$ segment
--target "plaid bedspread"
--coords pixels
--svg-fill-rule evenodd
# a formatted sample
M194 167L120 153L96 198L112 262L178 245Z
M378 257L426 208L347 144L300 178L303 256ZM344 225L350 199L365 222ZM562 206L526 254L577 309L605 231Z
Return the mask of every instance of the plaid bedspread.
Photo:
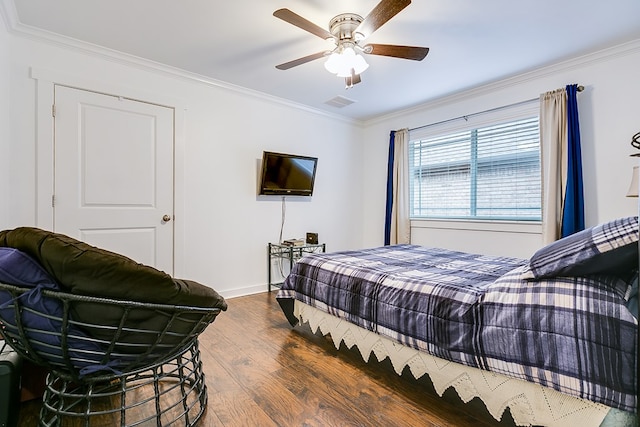
M298 323L291 311L295 299L401 343L444 359L541 384L569 394L628 411L636 410L636 368L637 322L624 305L624 296L629 285L614 277L601 276L556 278L533 281L520 278L527 260L487 256L409 245L399 245L362 250L308 255L296 264L276 297L292 325Z

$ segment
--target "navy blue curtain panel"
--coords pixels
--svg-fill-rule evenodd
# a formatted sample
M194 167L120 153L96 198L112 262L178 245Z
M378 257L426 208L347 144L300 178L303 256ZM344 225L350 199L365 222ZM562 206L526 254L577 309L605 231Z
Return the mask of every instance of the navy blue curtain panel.
M395 131L391 131L390 136L388 162L386 197L385 231L384 241L384 245L390 245L391 227L391 220L393 204L393 169L394 161Z
M583 184L579 122L578 108L577 103L577 84L566 85L567 97L568 146L567 182L562 216L561 237L565 237L575 233L584 229L584 207Z

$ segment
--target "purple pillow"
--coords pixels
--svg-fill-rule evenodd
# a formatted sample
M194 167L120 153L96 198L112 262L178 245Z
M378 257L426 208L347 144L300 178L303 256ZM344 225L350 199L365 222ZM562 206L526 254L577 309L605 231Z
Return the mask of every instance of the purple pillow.
M64 366L61 344L61 332L63 312L63 304L60 300L43 295L42 289L59 290L58 285L37 262L26 254L14 248L0 247L0 283L30 288L31 290L17 297L24 309L20 312L22 325L28 329L27 333L32 347L38 355L53 365ZM106 370L114 371L120 361L115 360L109 361L106 365L101 363L105 352L99 343L91 340L81 329L69 322L67 333L68 354L74 367L80 370L80 375ZM0 320L8 331L18 334L16 312L13 295L7 291L0 290Z

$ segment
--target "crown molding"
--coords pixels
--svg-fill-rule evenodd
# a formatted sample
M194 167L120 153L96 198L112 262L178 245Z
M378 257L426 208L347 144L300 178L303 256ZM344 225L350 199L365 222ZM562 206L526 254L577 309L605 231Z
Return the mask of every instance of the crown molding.
M585 66L608 61L614 58L632 55L640 52L640 38L631 41L561 61L503 78L478 86L462 90L439 98L365 120L363 124L366 127L382 121L399 118L410 114L447 105L513 87L548 76L563 72L581 68Z
M365 119L356 119L322 110L216 79L118 51L26 25L19 22L14 0L0 0L0 12L8 32L13 35L67 49L145 71L228 90L254 98L274 103L364 128L379 122L401 117L415 112L438 107L501 90L563 71L579 68L586 65L609 60L615 57L633 54L640 50L640 39L624 43L520 73L495 80L479 86L467 88L443 97L421 103L389 113Z
M3 18L8 32L15 36L20 37L66 49L112 62L178 79L223 89L254 98L304 111L354 125L361 125L362 121L311 107L285 99L209 77L129 54L48 31L23 24L19 21L16 8L13 0L0 0L0 14Z

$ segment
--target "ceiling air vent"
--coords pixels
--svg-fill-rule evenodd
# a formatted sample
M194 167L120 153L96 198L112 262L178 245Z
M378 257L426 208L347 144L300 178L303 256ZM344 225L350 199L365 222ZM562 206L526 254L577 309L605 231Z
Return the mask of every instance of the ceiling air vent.
M338 108L342 108L356 102L356 101L347 98L342 96L337 96L325 102L325 104Z

